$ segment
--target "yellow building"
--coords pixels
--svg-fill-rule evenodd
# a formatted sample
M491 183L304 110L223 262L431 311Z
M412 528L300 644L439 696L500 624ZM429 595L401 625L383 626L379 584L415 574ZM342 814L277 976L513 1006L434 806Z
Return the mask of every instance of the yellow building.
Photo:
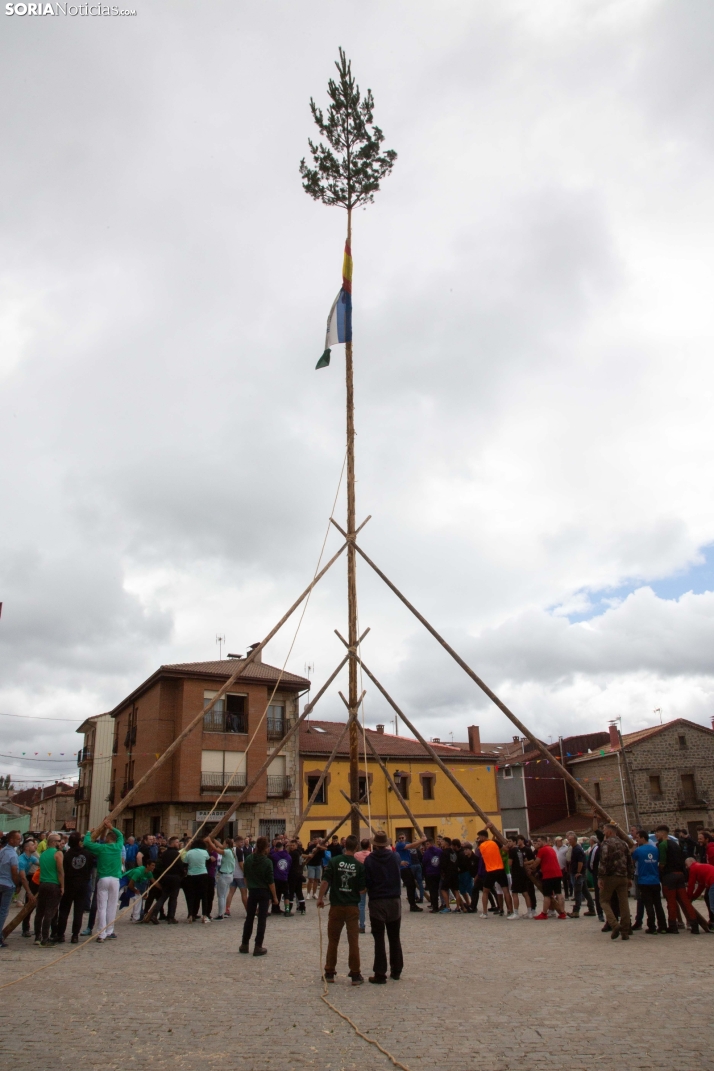
M366 729L367 734L426 835L433 837L439 834L473 841L483 822L416 739L386 734L383 725L374 730ZM502 828L497 795L497 755L481 752L478 727L469 727L469 743L447 745L434 741L431 746L497 827ZM360 728L360 789L362 797L369 782L369 801L361 804L362 811L371 821L374 829L383 829L393 838L403 831L410 839L416 835L411 822L367 746L367 762ZM316 801L298 833L305 845L314 837L326 835L346 814L349 806L340 790L349 795L349 759L348 742L346 734ZM301 810L305 807L344 727L344 723L311 720L300 727L300 766ZM338 835L349 833L349 825L344 825ZM363 826L362 835L367 836L368 830Z

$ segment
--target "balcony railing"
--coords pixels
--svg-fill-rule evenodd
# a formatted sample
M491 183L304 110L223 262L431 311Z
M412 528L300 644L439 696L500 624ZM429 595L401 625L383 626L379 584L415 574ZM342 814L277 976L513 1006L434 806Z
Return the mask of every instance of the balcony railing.
M280 797L285 795L292 790L292 778L288 776L267 776L267 796L272 797Z
M702 810L708 808L708 802L701 798L689 795L680 795L678 798L678 809L691 809Z
M237 773L233 774L225 772L201 772L201 790L206 791L219 790L229 785L232 790L234 788L239 789L246 786L246 773Z
M275 738L280 739L285 735L286 729L286 720L283 718L276 718L268 716L267 721L267 734L268 738Z
M85 762L90 760L92 757L92 749L88 747L83 747L78 751L77 758L77 764L80 765Z
M134 779L129 780L124 782L122 786L121 795L122 799L134 786Z
M124 741L124 747L128 749L129 748L136 743L137 735L137 726L135 725L127 729Z
M75 801L78 802L89 799L89 790L88 786L79 785L75 789Z
M235 733L248 734L248 720L245 714L216 710L215 708L204 714L204 732Z

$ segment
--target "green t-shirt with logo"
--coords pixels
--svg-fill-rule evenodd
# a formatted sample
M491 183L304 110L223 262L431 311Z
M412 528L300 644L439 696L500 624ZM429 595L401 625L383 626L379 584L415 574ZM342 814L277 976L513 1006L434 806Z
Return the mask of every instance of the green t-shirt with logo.
M352 906L359 905L360 899L360 892L366 888L366 874L364 865L356 860L354 856L341 854L333 857L323 871L322 880L329 883L330 904L340 906Z

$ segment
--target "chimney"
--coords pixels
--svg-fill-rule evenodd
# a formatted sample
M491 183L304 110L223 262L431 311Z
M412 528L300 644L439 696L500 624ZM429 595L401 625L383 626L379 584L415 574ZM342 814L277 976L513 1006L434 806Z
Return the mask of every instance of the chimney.
M712 722L712 730L714 730L714 715L711 720Z
M380 734L384 734L385 727L384 724L378 724L376 727L376 732Z
M469 751L473 753L481 753L480 731L478 726L469 726L467 730L468 734Z
M255 663L262 663L262 650L253 661ZM250 654L255 648L259 646L259 643L255 643L250 645L248 649L248 654Z
M618 729L616 725L612 724L609 727L610 745L613 750L617 749L619 750L620 745L619 738Z
M441 743L440 738L432 738L431 743Z

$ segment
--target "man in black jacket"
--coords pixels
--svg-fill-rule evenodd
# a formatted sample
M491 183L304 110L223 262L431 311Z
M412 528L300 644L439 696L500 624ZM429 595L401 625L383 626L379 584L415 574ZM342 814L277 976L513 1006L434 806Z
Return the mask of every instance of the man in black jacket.
M385 943L385 929L389 945L389 962L391 979L398 980L403 969L403 956L400 938L401 912L401 880L399 858L389 845L389 839L386 833L378 832L373 839L373 851L365 858L366 884L368 899L368 907L375 950L373 973L368 982L375 984L387 984L387 957Z
M186 870L186 864L180 859L179 837L171 837L168 842L168 846L159 857L152 879L159 882L149 891L143 923L159 924L159 915L167 902L167 924L177 924L175 916L178 897Z
M55 939L58 943L64 943L66 926L71 908L74 907L72 926L71 943L78 943L78 938L81 930L88 886L91 877L94 860L91 854L83 848L80 833L72 832L69 837L68 848L63 861L65 885L58 911L57 928Z

